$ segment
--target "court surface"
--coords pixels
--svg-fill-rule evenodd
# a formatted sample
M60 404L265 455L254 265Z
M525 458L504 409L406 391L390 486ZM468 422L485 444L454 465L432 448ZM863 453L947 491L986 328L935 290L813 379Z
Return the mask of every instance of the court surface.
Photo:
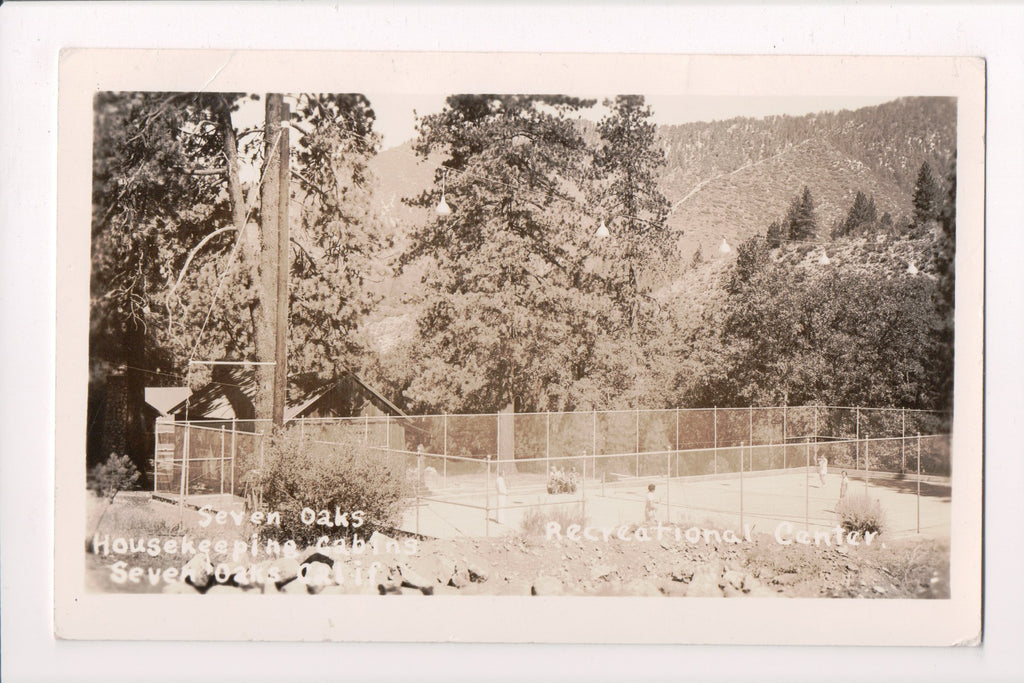
M817 472L796 468L749 474L740 479L737 474L682 478L624 479L604 482L590 478L573 494L548 494L544 489L544 475L515 475L508 479L508 494L502 499L500 511L496 486L485 487L483 477L461 478L448 477L445 487L427 491L403 513L401 529L433 537L498 536L517 532L529 510L541 510L542 520L555 515L557 507L584 509L587 523L599 527L624 524L643 525L647 485L654 482L659 521L667 525L741 529L747 525L755 532L773 533L780 524L790 522L793 531L833 529L837 522L835 507L839 499L841 474L830 471L823 486ZM918 501L918 483L912 476L899 481L890 475L876 474L869 478L866 489L870 498L879 500L886 517L886 537L950 538L951 488L947 479L921 481ZM847 497L865 494L863 474L849 478Z

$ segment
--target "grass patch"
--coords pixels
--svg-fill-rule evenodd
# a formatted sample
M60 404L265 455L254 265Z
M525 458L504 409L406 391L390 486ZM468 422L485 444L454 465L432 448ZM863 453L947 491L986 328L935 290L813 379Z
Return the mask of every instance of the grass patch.
M568 505L551 506L544 508L529 508L523 516L520 527L520 531L525 537L542 536L546 533L546 527L549 522L557 522L563 530L573 523L585 527L586 519L583 513L582 505L576 504L566 504Z
M885 514L878 499L871 499L865 495L850 496L841 500L836 509L842 528L849 532L858 532L862 534L869 532L880 534L884 531L886 526Z

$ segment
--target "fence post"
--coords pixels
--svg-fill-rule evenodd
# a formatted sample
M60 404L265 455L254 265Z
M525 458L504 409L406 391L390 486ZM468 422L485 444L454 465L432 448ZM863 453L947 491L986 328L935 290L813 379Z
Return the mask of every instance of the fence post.
M855 470L859 469L859 445L860 439L859 424L859 420L860 410L858 406L855 415L856 415L855 438Z
M870 438L869 434L865 434L865 480L864 478L865 486L865 497L869 496L868 495L868 490L869 482L868 484L869 468L869 452Z
M391 452L390 454L390 414L386 412L385 417L385 451L390 461Z
M784 404L783 409L783 469L786 469L788 444L787 427L787 414L788 408Z
M741 530L743 528L744 514L744 475L744 453L743 455L744 448L744 444L741 440L740 453L740 526Z
M749 408L748 447L749 456L748 465L748 470L753 472L753 429L752 425L753 415L753 407L752 404Z
M368 428L369 416L368 414L364 414L364 446L368 446Z
M260 440L260 469L264 468L265 462L265 437L264 432L259 432Z
M678 479L678 463L679 441L679 410L678 406L675 410L675 437L673 458L675 462L675 474ZM669 473L671 477L671 468L670 466Z
M805 442L806 463L805 468L805 530L809 530L809 483L810 461L810 439L809 436Z
M179 524L183 526L183 510L187 494L187 475L188 456L190 441L190 426L186 423L183 447L180 479L179 512Z
M717 406L713 407L714 422L713 431L714 431L713 438L713 454L714 474L717 475Z
M639 408L635 408L635 440L636 462L636 477L640 477L639 458Z
M901 411L902 415L901 422L901 473L905 474L906 468L905 448L906 430L905 418L906 416L906 410L904 407Z
M671 490L672 468L672 453L666 453L666 521L671 524Z
M443 484L445 488L447 485L447 457L448 453L447 444L447 439L448 421L446 412L443 416L443 453L444 457L443 462Z
M597 412L594 408L592 423L592 449L591 453L592 457L592 468L593 474L596 479L596 454L597 432ZM584 458L584 479L586 475L586 462Z
M491 465L491 455L487 453L486 468L486 478L485 501L485 536L489 538L489 518L490 506L489 502Z
M154 424L154 432L153 485L153 494L157 493L157 485L159 465L160 439L160 420L158 417ZM173 470L173 453L172 455L172 472Z
M550 411L545 411L545 477L549 476L550 470Z
M223 496L224 492L224 478L225 456L225 426L222 424L220 446L221 455L220 460L220 495Z
M305 418L300 416L299 420L300 422L300 437L304 439L305 433Z
M586 477L584 476L581 480L581 514L583 519L583 523L585 526L586 514Z
M231 473L230 477L231 489L231 495L235 496L235 482L234 477L235 473L236 453L236 420L233 416L232 421L231 444Z
M917 500L916 510L917 522L917 533L920 534L920 505L921 495L920 491L921 487L921 436L919 431L917 434L917 492L916 496Z
M815 462L818 462L819 453L818 448L819 435L818 432L818 406L815 404L813 415L813 434L815 447L814 448L814 458Z

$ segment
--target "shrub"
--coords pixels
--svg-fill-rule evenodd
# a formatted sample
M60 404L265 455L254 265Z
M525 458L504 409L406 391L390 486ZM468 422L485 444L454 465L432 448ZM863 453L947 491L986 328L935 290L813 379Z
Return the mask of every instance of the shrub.
M520 529L524 536L545 535L547 523L553 521L559 523L563 532L570 524L586 525L586 519L583 514L582 505L562 505L528 509L523 516Z
M885 527L885 515L879 501L870 499L867 495L845 497L836 508L839 516L841 526L848 532L856 531L861 533L870 532L881 534Z
M127 455L119 456L112 452L105 462L97 465L90 470L88 478L88 488L111 503L118 492L134 487L140 477L140 473Z
M261 526L261 534L279 541L293 540L300 545L314 543L321 535L334 538L354 536L368 537L375 528L394 525L399 519L403 501L408 495L408 485L399 462L387 458L383 453L365 447L362 442L348 435L341 435L337 442L329 444L315 443L294 429L276 431L265 448L263 465L255 474L255 480L262 492L262 500L266 510L281 512L281 524ZM302 522L302 513L307 507L318 515L326 510L332 526ZM333 526L336 511L348 515L349 526ZM357 530L352 525L352 514L362 511L364 522Z

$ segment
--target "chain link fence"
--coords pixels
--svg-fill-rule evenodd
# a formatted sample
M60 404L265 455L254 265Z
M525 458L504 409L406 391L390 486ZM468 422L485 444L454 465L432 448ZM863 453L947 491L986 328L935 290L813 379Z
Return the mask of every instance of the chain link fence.
M950 477L949 415L925 411L822 406L400 416L365 416L353 418L300 418L287 425L318 444L360 443L397 463L413 485L418 529L420 505L427 502L479 510L483 525L473 533L487 534L494 512L577 502L585 509L588 497L606 495L609 490L656 481L736 477L817 469L823 457L832 471L847 470L851 479L907 476ZM261 463L268 421L194 421L158 424L153 493L186 505L208 505L220 509L259 505L259 493L252 485ZM571 489L548 499L554 478L573 482ZM722 507L743 509L742 487L737 501L723 492Z

